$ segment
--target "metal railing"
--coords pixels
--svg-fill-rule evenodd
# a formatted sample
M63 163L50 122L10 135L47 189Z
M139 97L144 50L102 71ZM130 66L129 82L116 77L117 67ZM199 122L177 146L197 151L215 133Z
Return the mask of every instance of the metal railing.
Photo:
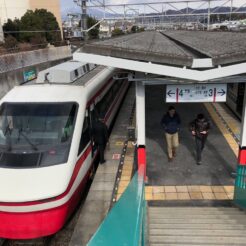
M235 203L242 208L246 209L246 166L238 165L237 170L237 175L235 183L234 200Z
M130 183L123 194L119 200L111 210L96 232L87 245L90 246L121 246L125 245L134 246L146 245L146 203L145 199L144 166L140 166L139 169L133 177Z

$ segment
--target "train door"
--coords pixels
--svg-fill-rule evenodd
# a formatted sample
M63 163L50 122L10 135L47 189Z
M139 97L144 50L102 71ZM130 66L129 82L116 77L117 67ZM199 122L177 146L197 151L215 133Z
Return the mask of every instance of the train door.
M93 158L97 150L97 146L94 144L93 137L93 129L94 123L95 123L97 119L95 109L95 105L91 105L89 112L90 124L91 139L92 149L92 156Z
M236 110L239 114L241 117L242 115L244 99L243 101L244 98L245 84L245 83L239 83L238 85L237 100L237 106Z

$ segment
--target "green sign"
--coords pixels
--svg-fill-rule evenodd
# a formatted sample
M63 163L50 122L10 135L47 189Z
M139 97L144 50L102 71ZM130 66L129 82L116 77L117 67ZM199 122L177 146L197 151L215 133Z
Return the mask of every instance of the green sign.
M37 76L36 75L36 71L37 70L33 69L25 72L23 72L24 79L24 82L27 82L32 80L36 78Z

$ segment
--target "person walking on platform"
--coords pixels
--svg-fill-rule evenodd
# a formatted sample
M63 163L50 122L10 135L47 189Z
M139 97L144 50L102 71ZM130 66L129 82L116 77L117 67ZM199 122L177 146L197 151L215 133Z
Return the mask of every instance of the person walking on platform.
M98 149L100 157L100 164L101 164L105 163L104 154L105 146L107 145L108 141L108 130L107 126L104 122L104 121L103 117L99 117L98 121L95 122L93 128L93 138L96 145Z
M194 120L190 123L190 127L192 134L195 138L196 150L196 157L197 165L201 165L201 163L202 157L201 159L202 152L205 146L206 141L208 134L209 128L210 130L210 125L209 121L205 118L203 114L198 114L196 119Z
M165 131L165 135L167 144L168 160L170 163L176 155L176 150L179 144L179 138L178 134L180 127L181 122L180 118L178 114L173 106L170 106L167 113L164 115L161 121L161 124Z

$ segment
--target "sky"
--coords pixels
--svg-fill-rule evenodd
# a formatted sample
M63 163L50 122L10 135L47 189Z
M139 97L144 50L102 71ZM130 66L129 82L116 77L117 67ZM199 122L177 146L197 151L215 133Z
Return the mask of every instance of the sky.
M69 12L73 12L80 11L76 6L76 4L72 1L74 0L61 0L61 5L63 14ZM159 0L105 0L106 3L111 4L123 4L130 3L149 2L156 2ZM156 11L152 8L148 7L145 7L145 11L146 13L150 12L152 13L159 11L164 11L170 9L175 9L169 5L164 4L164 5L159 4L161 5L151 5L158 11ZM228 6L230 6L230 2L226 0L223 0L219 1L215 1L211 3L211 8L215 7L219 5ZM144 11L144 7L142 6L132 6L127 9L128 13L133 12L138 12L143 13ZM202 4L202 0L201 1L200 3L193 3L189 4L189 7L194 9L199 7L202 8L208 8L207 4ZM240 6L244 3L246 7L246 0L233 0L233 6ZM184 3L179 3L174 6L178 9L182 9L186 8L186 4ZM121 8L112 8L118 13L122 13L122 15L124 11L122 6ZM104 0L89 0L96 5L99 1L101 2ZM107 11L110 13L114 13L108 9ZM163 2L166 0L161 0L159 1Z

